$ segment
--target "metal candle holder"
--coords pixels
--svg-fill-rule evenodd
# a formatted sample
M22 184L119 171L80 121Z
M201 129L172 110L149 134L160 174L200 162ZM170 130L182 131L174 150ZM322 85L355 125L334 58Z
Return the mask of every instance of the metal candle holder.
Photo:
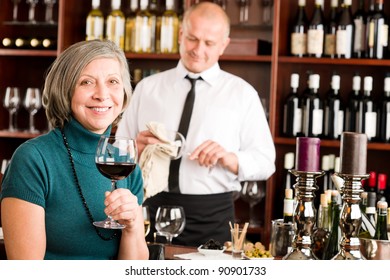
M289 172L297 177L296 182L297 182L293 187L296 189L297 203L294 213L294 221L293 221L295 232L291 251L282 258L285 260L316 260L318 259L312 251L312 236L313 230L316 220L316 210L313 202L315 195L315 191L319 190L316 184L317 178L322 176L326 173L323 171L314 172L291 170Z
M365 260L365 259L360 250L360 242L358 236L362 221L362 215L359 204L361 199L360 195L363 191L362 180L368 178L369 174L361 175L342 174L336 173L334 174L344 180L343 186L339 189L342 196L343 204L340 219L340 226L342 233L342 237L340 241L340 251L331 260Z

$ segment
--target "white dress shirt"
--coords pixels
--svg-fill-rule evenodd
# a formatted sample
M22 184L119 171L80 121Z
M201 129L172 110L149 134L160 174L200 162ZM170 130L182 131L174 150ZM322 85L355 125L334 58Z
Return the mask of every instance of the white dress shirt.
M259 180L267 180L275 171L275 148L266 117L257 92L249 83L238 77L220 69L217 62L214 66L199 74L204 79L196 82L196 96L184 152L180 167L179 178L180 191L184 194L207 194L241 190L240 181ZM168 129L177 130L179 125L186 96L192 84L184 77L189 73L179 60L177 67L142 79L136 87L129 106L118 126L117 135L135 137L141 131L146 129L146 124L152 121L164 123ZM190 161L187 155L206 140L212 140L220 144L226 151L236 153L239 163L239 171L236 175L218 165L212 168L200 166L196 160Z

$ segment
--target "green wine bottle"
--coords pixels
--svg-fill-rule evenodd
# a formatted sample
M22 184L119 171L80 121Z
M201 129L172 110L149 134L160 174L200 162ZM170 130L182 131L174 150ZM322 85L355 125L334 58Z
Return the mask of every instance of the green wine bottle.
M377 219L375 233L373 239L380 240L388 240L387 225L387 213L388 203L385 201L378 201L377 204Z

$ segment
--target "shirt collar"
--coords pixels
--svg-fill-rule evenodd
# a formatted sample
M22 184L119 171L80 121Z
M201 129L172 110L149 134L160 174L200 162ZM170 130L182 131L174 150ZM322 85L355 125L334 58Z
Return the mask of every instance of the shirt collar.
M221 71L218 61L213 66L206 70L200 73L195 73L196 76L197 75L201 76L203 80L212 86L218 81L218 77ZM185 78L188 74L195 74L193 73L189 72L184 66L181 60L178 63L176 70L178 80L179 79L185 79Z

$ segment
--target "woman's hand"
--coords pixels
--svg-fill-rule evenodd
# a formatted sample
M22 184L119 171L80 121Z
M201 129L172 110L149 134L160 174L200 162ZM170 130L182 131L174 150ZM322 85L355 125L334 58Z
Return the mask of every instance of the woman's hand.
M131 229L135 224L136 226L135 220L143 219L142 214L139 218L139 209L140 205L138 203L137 197L131 193L128 189L120 188L113 191L105 193L106 197L104 202L106 207L105 210L105 214L111 216L114 220L118 220L122 224Z

